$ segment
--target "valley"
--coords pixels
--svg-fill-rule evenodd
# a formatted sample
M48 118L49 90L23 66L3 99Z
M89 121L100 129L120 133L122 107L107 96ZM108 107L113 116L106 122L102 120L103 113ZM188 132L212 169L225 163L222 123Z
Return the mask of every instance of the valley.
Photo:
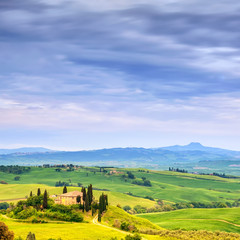
M15 204L20 200L26 199L31 191L35 193L39 187L42 192L46 189L49 195L58 195L62 193L62 186L56 186L62 184L67 185L68 192L81 190L81 186L86 186L91 183L93 186L93 194L96 199L103 193L108 195L109 203L109 209L103 216L102 224L110 227L101 230L103 226L97 224L93 224L93 218L88 214L84 214L84 223L71 223L65 222L59 223L49 222L44 224L44 229L52 229L48 239L45 237L45 233L41 231L43 224L33 224L29 222L21 222L11 219L5 218L3 214L0 220L4 222L15 232L16 236L25 236L30 230L36 234L39 240L62 238L69 240L74 239L74 234L80 231L84 239L94 239L91 235L87 236L88 232L88 226L92 228L91 234L99 237L95 239L112 239L112 236L122 238L128 234L117 230L119 226L115 226L114 219L121 221L129 222L130 216L137 217L134 221L134 226L136 225L145 239L165 239L164 235L160 238L160 232L166 229L171 230L173 235L171 239L178 239L175 231L180 229L189 231L193 230L222 231L240 235L240 223L238 219L239 214L240 178L224 178L216 176L204 175L197 175L186 173L167 171L158 171L140 168L133 169L125 168L107 168L100 171L100 167L94 167L74 166L72 165L63 167L56 166L32 167L27 171L20 174L4 172L0 172L0 181L6 184L0 184L0 204L6 202ZM150 229L145 231L143 225L141 225L141 219L146 219L153 224ZM67 236L68 228L71 228L72 236ZM146 181L150 186L143 186ZM156 235L148 234L150 230Z

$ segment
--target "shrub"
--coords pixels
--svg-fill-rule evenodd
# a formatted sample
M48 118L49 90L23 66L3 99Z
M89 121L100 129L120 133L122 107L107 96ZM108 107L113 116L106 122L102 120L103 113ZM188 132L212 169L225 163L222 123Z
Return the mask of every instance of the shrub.
M133 173L129 171L127 172L128 178L133 179L135 179L135 177Z
M132 210L131 209L131 207L127 205L122 208L126 211Z
M0 211L1 209L5 209L9 208L9 204L7 202L4 202L0 203Z
M14 233L11 231L9 231L8 227L5 223L1 222L0 223L0 239L7 240L13 240L14 238Z
M147 208L140 205L136 205L134 208L134 210L138 213L146 213L147 212Z
M139 234L135 233L134 235L127 235L125 238L125 240L141 240L142 238Z
M15 176L14 179L15 181L19 181L20 180L20 176Z
M16 214L15 213L15 218L20 219L26 219L32 216L36 216L37 215L37 211L36 209L32 207L27 207L29 208L24 209Z
M126 222L122 222L120 226L120 229L125 231L129 231L129 223Z
M146 196L145 199L148 199L154 201L154 198L150 196Z

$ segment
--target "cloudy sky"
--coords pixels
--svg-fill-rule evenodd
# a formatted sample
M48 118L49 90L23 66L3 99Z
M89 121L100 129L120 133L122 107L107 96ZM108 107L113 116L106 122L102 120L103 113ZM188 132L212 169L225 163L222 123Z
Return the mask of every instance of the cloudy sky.
M236 0L113 0L23 0L0 1L0 148L9 148L27 146L41 146L64 150L93 149L107 147L157 147L198 141L205 145L239 150L240 128L240 2Z

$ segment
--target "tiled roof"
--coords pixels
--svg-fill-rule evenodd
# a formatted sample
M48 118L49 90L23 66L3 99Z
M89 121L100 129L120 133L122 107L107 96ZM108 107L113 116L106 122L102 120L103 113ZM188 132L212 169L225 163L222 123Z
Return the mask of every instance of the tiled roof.
M67 196L72 197L76 197L80 195L81 196L82 196L82 192L78 191L73 191L68 193L62 194L59 196L64 196L69 197Z

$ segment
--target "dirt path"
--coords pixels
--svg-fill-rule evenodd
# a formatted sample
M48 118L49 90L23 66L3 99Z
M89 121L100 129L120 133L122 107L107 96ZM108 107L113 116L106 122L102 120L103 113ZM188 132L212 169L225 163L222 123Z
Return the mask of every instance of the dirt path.
M116 228L104 225L98 222L98 215L97 215L93 218L93 222L92 220L93 224L95 224L103 227L117 231L124 234L128 234L130 233L117 229Z
M222 219L180 219L176 218L178 219L171 219L174 220L188 220L192 221L193 220L203 220L212 221L210 220L214 221L218 221L226 223L237 227L240 227L240 225L239 224L235 224Z
M14 199L10 199L0 200L0 204L2 202L8 202L15 201L26 200L26 198L16 198Z

